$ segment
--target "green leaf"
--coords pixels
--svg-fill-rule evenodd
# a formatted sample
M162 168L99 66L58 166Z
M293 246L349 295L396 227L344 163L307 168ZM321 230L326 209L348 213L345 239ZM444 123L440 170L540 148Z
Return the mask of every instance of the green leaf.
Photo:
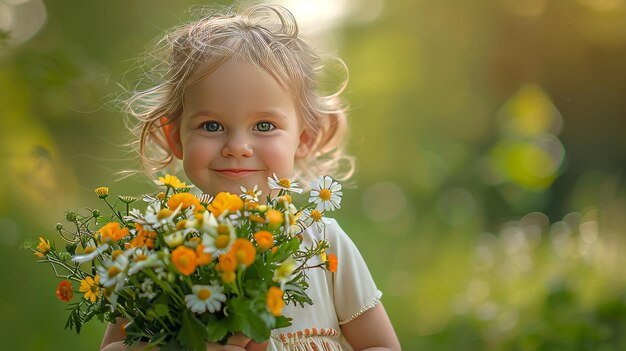
M269 339L270 335L270 329L265 322L258 314L250 313L246 317L242 332L247 336L253 339L258 342L262 342Z
M251 308L250 301L243 298L235 298L230 300L229 301L229 315L227 318L228 327L230 332L236 332L241 331L247 336L259 342L269 339L270 333L270 325L266 324L264 320L256 313Z
M153 309L155 313L158 317L169 317L170 315L168 306L164 304L155 304L153 307Z
M276 317L276 320L274 328L278 329L279 328L287 327L292 325L291 320L293 319L280 315L282 316Z
M218 321L211 321L209 325L208 324L206 328L208 336L209 341L217 342L224 338L228 332L228 329L225 324L224 320L220 320Z
M291 254L299 248L300 242L298 238L294 238L280 246L277 252L271 258L271 262L279 262L283 261L288 258Z
M182 326L177 336L177 339L183 347L189 350L205 350L206 348L204 339L207 337L207 332L205 328L189 309L185 309L182 316Z
M175 339L171 339L168 343L164 345L159 348L160 351L180 351L181 349L181 344Z
M242 330L245 316L244 312L239 310L234 306L233 301L236 301L236 298L230 300L227 302L229 309L228 316L224 320L224 324L228 331L233 332L237 332Z

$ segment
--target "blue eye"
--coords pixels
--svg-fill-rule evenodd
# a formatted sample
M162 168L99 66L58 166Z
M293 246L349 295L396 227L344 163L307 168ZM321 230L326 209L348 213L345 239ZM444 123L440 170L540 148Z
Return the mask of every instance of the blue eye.
M217 122L213 121L202 123L201 128L209 132L215 132L222 131L224 130L222 125Z
M267 132L272 130L276 128L272 123L268 122L260 122L255 125L255 129L262 132Z

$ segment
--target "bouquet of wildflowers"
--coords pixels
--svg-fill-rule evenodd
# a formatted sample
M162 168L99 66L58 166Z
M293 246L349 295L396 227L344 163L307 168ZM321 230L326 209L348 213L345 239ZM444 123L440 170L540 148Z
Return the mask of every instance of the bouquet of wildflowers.
M302 232L311 225L317 230L324 230L324 213L338 208L341 200L341 185L325 175L310 183L312 188L307 204L298 209L292 202L291 193L301 193L302 189L288 179L268 178L269 188L279 190L276 197L267 196L265 203L259 202L260 190L243 188L241 196L223 192L213 198L206 194L194 196L186 184L168 174L157 182L164 190L152 195L143 195L143 209L130 206L139 198L121 195L111 203L108 187L95 188L96 194L105 202L111 212L107 217L96 209L88 209L86 215L73 211L65 212L69 227L57 223L56 230L66 242L65 248L58 248L43 237L29 247L40 258L39 262L50 263L58 277L63 279L57 287L57 297L71 304L66 327L80 332L82 324L95 317L102 321L114 322L119 316L130 321L124 328L126 345L146 340L152 345L198 350L205 348L205 342L223 342L237 331L257 341L268 340L271 329L288 326L291 322L280 313L286 303L305 305L313 303L307 295L307 269L316 268L336 271L337 257L324 254L330 244L325 239L301 248ZM320 264L312 265L307 263L313 256L322 256Z

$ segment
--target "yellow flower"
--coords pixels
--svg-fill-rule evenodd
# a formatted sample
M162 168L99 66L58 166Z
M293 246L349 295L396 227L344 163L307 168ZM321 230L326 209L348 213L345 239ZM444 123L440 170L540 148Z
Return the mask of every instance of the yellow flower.
M165 177L159 177L159 181L158 183L159 185L163 185L174 188L183 188L187 187L186 183L181 181L175 176L167 174Z
M292 274L295 270L297 266L297 262L292 257L288 257L274 272L273 281L280 283L282 288L292 278Z
M228 192L220 192L211 203L207 207L208 210L212 212L215 217L219 217L223 212L227 210L231 213L235 212L243 208L244 202L239 196L232 194Z
M225 271L221 273L221 276L223 283L228 284L232 283L234 282L236 278L236 273L235 275L234 271Z
M109 188L107 187L99 187L94 190L98 197L102 199L106 198L109 194Z
M34 253L39 257L43 257L50 252L51 247L49 241L43 238L44 237L39 237L40 242L38 246L37 247L38 252Z
M280 316L283 308L285 304L283 300L283 292L280 288L272 286L268 291L266 298L266 304L269 311L275 316Z
M85 279L81 280L81 285L79 289L80 292L84 293L84 298L94 303L98 298L102 296L101 291L99 284L100 276L96 274L95 279L88 276Z

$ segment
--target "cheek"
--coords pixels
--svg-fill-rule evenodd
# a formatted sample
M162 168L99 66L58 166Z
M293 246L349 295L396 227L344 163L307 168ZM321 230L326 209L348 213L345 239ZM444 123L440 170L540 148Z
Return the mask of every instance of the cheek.
M195 140L189 140L184 147L183 151L184 155L183 160L185 171L188 175L193 174L199 171L205 171L209 166L209 164L214 157L214 150L217 150L216 146L211 143Z
M257 148L258 155L265 163L268 167L270 172L275 172L284 176L291 176L293 168L295 155L295 147L291 141L286 140L274 140L263 143L261 147Z

